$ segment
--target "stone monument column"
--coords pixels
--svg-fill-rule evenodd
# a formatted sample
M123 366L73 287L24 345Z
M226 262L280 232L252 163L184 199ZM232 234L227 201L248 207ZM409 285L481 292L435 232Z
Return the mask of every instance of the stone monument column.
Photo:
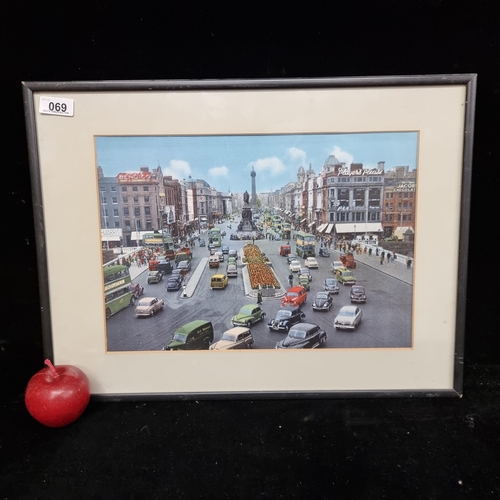
M255 181L256 173L253 166L252 167L252 171L250 175L251 175L252 179L252 186L251 205L254 209L255 208L257 207L257 203L256 186Z

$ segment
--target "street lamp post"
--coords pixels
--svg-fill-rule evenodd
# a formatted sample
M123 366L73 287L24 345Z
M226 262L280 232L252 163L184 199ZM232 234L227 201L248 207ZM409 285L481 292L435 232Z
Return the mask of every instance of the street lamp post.
M136 236L136 246L138 249L139 245L139 239L138 226L138 222L136 218L135 220Z

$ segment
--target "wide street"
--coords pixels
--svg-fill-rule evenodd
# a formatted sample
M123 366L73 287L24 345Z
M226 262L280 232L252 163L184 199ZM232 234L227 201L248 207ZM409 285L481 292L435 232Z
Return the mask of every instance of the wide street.
M367 302L359 306L363 312L363 320L355 331L334 330L333 322L340 308L350 304L350 287L340 285L340 293L334 296L333 307L327 312L318 312L311 310L315 293L323 289L324 278L334 276L330 268L332 260L338 260L339 252L332 250L329 258L317 257L319 268L311 270L312 280L306 303L302 308L306 316L304 321L319 325L327 334L326 348L408 348L412 346L411 323L411 304L412 298L411 271L407 271L404 264L396 262L381 265L375 256L355 256L357 267L352 271L358 283L366 287ZM144 295L162 298L165 302L165 309L152 317L139 319L135 317L133 306L121 311L107 321L109 351L161 350L169 341L173 332L181 325L199 319L212 321L217 341L226 330L232 328L231 319L243 305L257 302L244 287L241 260L238 265L238 278L229 278L229 284L225 290L210 290L210 276L219 272L225 272L226 262L222 263L219 270L209 268L205 262L209 254L207 247L194 246L193 251L192 270L185 280L188 284L198 265L203 266L201 276L191 296L183 297L182 289L177 292L167 292L165 287L168 274L160 284L147 284L147 272L142 272L134 281L145 287ZM275 332L268 329L267 321L274 318L280 307L281 298L264 298L262 307L266 314L265 320L255 324L251 329L255 342L254 349L274 349L276 343L287 335L283 332ZM289 272L287 260L279 255L279 247L287 241L274 241L263 239L255 242L272 262L277 277L286 291ZM239 251L248 241L229 240L230 230L225 223L218 226L227 232L222 244ZM295 242L291 239L292 253L295 253ZM388 274L392 266L399 266L391 269L399 271ZM200 236L207 241L206 233Z

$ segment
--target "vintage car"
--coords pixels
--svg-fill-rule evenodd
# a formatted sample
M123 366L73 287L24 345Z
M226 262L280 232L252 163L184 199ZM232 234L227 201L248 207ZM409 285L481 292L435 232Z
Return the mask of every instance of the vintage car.
M356 263L354 259L354 256L352 252L347 252L349 253L342 254L339 258L345 268L353 269L356 268Z
M212 323L210 321L200 320L194 320L178 328L172 335L171 341L165 346L163 350L168 350L172 351L177 350L208 350L214 339L214 332Z
M238 275L237 266L234 264L228 263L226 270L226 273L227 277L237 277Z
M333 261L331 265L331 269L333 273L336 273L336 270L344 267L341 261Z
M208 260L208 264L209 268L219 268L220 262L217 256L213 255L211 255Z
M305 317L305 313L299 308L295 308L287 307L281 309L277 312L276 317L268 322L268 329L275 331L284 331L288 332L291 327L297 323L301 322Z
M224 262L225 258L224 257L224 253L221 251L217 251L216 250L215 255L219 260L219 262Z
M253 324L259 321L264 319L266 314L259 305L255 304L247 304L240 309L239 313L232 317L231 322L233 326L245 326L248 328Z
M316 348L325 344L327 337L326 332L317 325L309 323L298 323L289 330L287 337L276 344L276 349L285 349L290 348L294 349L301 348Z
M177 264L177 269L181 270L180 271L180 274L184 276L185 275L191 270L191 262L189 261L182 261Z
M291 247L288 245L282 245L281 247L280 245L279 255L281 256L285 256L285 257L291 253Z
M303 275L308 277L309 281L312 281L312 275L309 269L310 268L305 267L301 267L299 273L299 275Z
M314 268L317 269L318 267L318 263L315 257L307 257L304 262L305 267L309 268L310 269Z
M161 311L164 307L164 300L154 297L142 297L136 304L135 313L136 317L148 317L153 316L156 312Z
M221 248L221 250L224 254L228 254L229 252L229 247L225 245L224 244Z
M210 288L213 289L225 289L228 284L228 278L229 277L224 274L215 274L211 276L210 283Z
M236 257L229 257L227 261L227 265L230 265L231 264L236 266L237 265L237 261Z
M298 285L303 286L308 292L310 289L310 283L309 276L301 274L300 274L297 281Z
M329 311L333 303L333 295L329 292L325 291L321 291L316 294L314 301L312 305L313 310L318 311Z
M298 260L294 260L290 262L289 267L290 271L293 272L299 272L301 268L301 264Z
M155 270L157 271L150 271L148 272L147 283L150 284L155 283L159 283L163 278L163 274L161 271Z
M293 254L288 254L286 258L288 264L289 264L293 261L298 259L297 255Z
M356 280L353 275L351 271L345 268L340 268L336 270L336 276L338 281L343 285L352 285L356 284Z
M356 306L343 306L340 310L334 321L334 325L335 329L348 329L355 330L356 326L361 322L362 316L362 312L360 308Z
M171 275L168 280L167 283L166 287L167 291L175 291L180 289L182 285L183 281L183 276L179 275L181 274L177 274L175 275Z
M292 286L286 293L282 298L281 307L291 306L292 307L299 307L305 303L307 299L307 292L303 286Z
M230 249L228 253L228 258L234 258L238 259L238 253L236 249Z
M350 297L351 303L366 303L366 292L364 286L357 285L353 285L350 292Z
M326 278L324 281L324 290L329 292L332 293L337 294L339 293L339 289L338 280L335 278Z
M204 239L200 239L198 243L200 247L205 247L206 245L206 243Z
M252 348L254 341L250 329L246 327L235 327L224 332L220 340L210 345L210 350L225 350Z

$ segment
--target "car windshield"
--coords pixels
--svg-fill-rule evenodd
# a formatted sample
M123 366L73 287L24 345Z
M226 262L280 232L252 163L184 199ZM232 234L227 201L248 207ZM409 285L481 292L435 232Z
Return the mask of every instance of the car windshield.
M149 275L151 276L155 276L156 274L156 272L154 271L152 272L150 272Z
M237 341L236 340L236 336L231 334L226 334L226 333L222 335L221 340L233 342Z
M277 316L275 316L279 319L282 319L290 317L292 313L290 312L292 311L278 311Z
M364 290L360 287L353 287L352 290L353 292L362 293L363 291Z
M294 330L292 330L289 332L289 336L292 338L301 339L305 339L306 335L306 332Z
M298 293L294 292L290 292L286 294L286 297L295 298L293 297L298 297Z
M149 306L152 303L149 301L140 301L138 304L138 306L145 307Z
M292 260L291 265L296 266L300 266L300 262L298 261L293 261Z
M246 307L242 307L239 312L241 314L246 314L244 315L252 314L252 309L248 307L244 306Z
M350 310L341 310L340 313L341 316L351 317L355 315L354 311Z
M337 282L336 280L332 279L327 279L325 282L326 285L331 286L335 286Z
M324 293L319 293L316 295L316 299L326 299L328 298L328 294Z
M346 273L346 271L341 274L345 277L351 277L352 275L352 273L348 271Z
M179 333L175 333L172 338L173 340L178 341L184 343L185 343L186 339L186 335L184 334Z

